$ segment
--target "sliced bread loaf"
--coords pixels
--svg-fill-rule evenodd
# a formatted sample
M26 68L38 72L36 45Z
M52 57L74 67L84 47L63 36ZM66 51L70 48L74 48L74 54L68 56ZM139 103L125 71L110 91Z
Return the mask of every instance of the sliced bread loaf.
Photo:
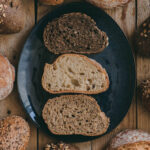
M45 90L51 93L78 93L95 94L106 91L108 89L109 85L109 81L108 76L105 70L106 69L103 69L101 65L85 56L81 55L73 54L66 54L59 56L53 64L46 64L44 70L44 72L42 78L42 85Z
M109 118L107 118L105 114L101 111L99 106L94 98L84 95L64 95L66 96L62 96L51 99L48 100L44 107L42 116L50 131L55 134L62 135L71 135L75 134L76 135L95 136L100 135L106 132L109 126Z
M47 26L45 27L43 36L45 45L48 49L50 51L53 53L57 54L64 53L96 53L100 52L105 48L108 46L108 39L107 35L96 26L96 22L90 17L85 14L79 13L70 13L64 15L59 18L52 20L54 21L49 22Z

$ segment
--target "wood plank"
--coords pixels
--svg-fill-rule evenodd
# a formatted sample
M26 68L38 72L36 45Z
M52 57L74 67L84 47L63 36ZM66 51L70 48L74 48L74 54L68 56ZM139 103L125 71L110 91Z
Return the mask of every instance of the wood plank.
M132 44L132 37L135 30L136 24L135 26L136 18L136 9L135 0L132 0L127 6L113 9L111 10L106 10L106 11L118 24L125 34L131 44ZM109 134L104 136L104 137L97 139L92 142L92 150L101 150L105 149L108 144L109 140L117 133L124 129L129 128L136 128L136 100L135 95L132 102L132 104L130 107L129 111L124 119L118 127ZM131 45L132 47L134 46L132 45Z
M26 24L24 29L20 33L14 34L4 35L0 35L0 53L8 57L8 58L15 67L16 69L17 67L18 61L21 50L24 43L30 31L34 24L34 1L28 0L24 0L24 5L26 12ZM13 91L5 100L1 101L0 102L0 118L2 118L6 116L11 114L23 116L25 118L29 119L25 113L25 112L21 104L17 90L17 87L15 82L15 86ZM30 120L29 122L31 129L31 135L30 142L28 148L28 150L38 149L37 148L37 134L36 129L31 122Z
M138 85L139 85L141 81L146 79L150 77L150 58L146 58L139 56L137 56L137 75ZM149 128L150 122L150 113L143 107L141 103L141 100L138 96L138 128L145 130L150 132L150 126ZM138 12L137 17L137 25L139 28L139 26L144 20L150 16L150 1L148 0L138 0L137 3L137 8Z

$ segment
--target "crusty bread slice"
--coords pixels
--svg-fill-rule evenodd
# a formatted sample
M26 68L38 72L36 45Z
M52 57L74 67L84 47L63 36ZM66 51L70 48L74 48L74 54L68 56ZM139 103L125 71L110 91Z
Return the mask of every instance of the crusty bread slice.
M62 96L51 99L48 100L44 107L42 115L50 131L55 134L62 135L78 135L91 136L95 136L100 135L106 132L109 126L109 119L110 118L106 117L105 113L101 111L99 106L94 98L84 95L64 95L66 96Z
M42 78L42 85L45 90L51 93L78 93L95 94L103 92L107 90L109 86L109 79L106 71L102 67L101 65L85 56L81 55L73 54L66 54L59 56L53 64L46 64L44 70L44 72Z
M109 43L108 41L108 37L105 32L101 31L96 25L96 23L91 17L81 13L77 12L73 12L73 13L64 14L64 15L60 17L55 19L48 23L44 30L43 37L45 46L47 47L49 51L56 54L69 53L89 53L87 54L93 53L97 53L102 51L107 47Z

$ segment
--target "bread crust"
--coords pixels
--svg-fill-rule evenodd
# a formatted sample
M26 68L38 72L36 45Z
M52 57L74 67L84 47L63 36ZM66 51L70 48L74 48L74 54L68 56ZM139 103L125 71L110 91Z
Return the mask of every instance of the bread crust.
M117 136L113 138L110 143L107 149L108 150L122 150L123 147L135 147L136 149L136 145L139 144L146 144L150 146L150 134L141 130L136 129L134 130L131 129L127 129L123 131L116 135Z
M64 0L40 0L41 3L45 5L58 5L64 2Z
M111 9L117 7L123 6L130 2L132 0L87 0L87 1L96 6L104 9Z
M68 93L77 93L92 94L96 94L101 93L105 91L109 88L109 84L110 84L108 75L105 69L99 64L97 62L90 59L86 56L82 55L74 54L64 54L60 56L53 62L52 66L53 65L56 64L59 60L60 59L62 58L60 57L67 56L72 56L81 57L87 61L95 66L96 66L96 67L100 72L104 73L106 77L106 81L107 83L105 88L100 90L94 91L96 92L92 91L75 91L71 90L57 91L49 90L45 87L43 83L44 77L43 75L42 78L42 85L44 89L48 92L53 94ZM44 67L44 72L45 72L47 65L50 65L46 63Z
M0 34L4 34L15 33L19 32L24 28L25 20L25 11L23 5L23 1L21 0L0 0Z
M8 59L0 54L0 100L2 100L8 96L11 92L13 90L13 86L15 79L15 70L14 68L10 63Z
M84 97L86 98L94 103L96 108L98 109L101 114L101 117L104 118L102 119L106 121L105 127L101 132L94 134L89 134L83 133L80 135L87 136L98 136L104 134L107 130L109 126L110 122L110 119L106 116L104 112L101 111L100 107L97 103L97 102L94 98L90 96L84 95L80 94L82 95L65 95L53 98L53 99L54 100L57 101L62 99L60 98L68 98L73 96ZM50 100L51 102L52 99L49 99L46 103L43 109L42 114L44 120L47 125L46 120L45 118L47 117L44 115L45 106L49 103ZM56 135L73 135L71 134L59 134L56 132L52 130L50 130L52 129L48 127L51 132ZM80 134L76 134L74 135L78 135Z
M25 150L27 147L29 141L30 135L30 129L28 124L22 117L13 115L4 118L0 120L0 149L6 150L12 150L14 147L14 149ZM13 140L16 140L14 143ZM21 131L24 130L26 131ZM20 133L20 137L19 135ZM19 138L21 139L18 139ZM22 143L23 142L25 143Z

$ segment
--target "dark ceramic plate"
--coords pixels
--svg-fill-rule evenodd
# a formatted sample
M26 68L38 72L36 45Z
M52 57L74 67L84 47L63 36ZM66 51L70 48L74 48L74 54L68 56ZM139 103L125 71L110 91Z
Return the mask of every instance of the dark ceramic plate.
M41 84L41 80L43 69L45 63L53 63L58 56L51 53L44 47L43 40L42 36L44 28L48 22L57 17L63 14L71 12L81 12L85 13L93 18L96 22L98 27L102 30L106 32L109 38L109 45L103 52L96 54L86 55L90 58L94 59L101 64L107 70L109 77L110 81L110 85L109 89L105 92L101 94L92 95L97 101L101 108L106 114L110 119L110 124L109 128L107 132L108 133L117 126L124 117L128 110L131 103L134 92L135 84L135 67L133 55L130 47L128 42L126 38L121 30L111 17L110 17L103 11L87 3L72 3L60 7L55 10L44 17L35 27L28 38L24 46L21 56L18 69L18 88L21 100L27 112L33 121L38 127L43 129L52 136L59 138L66 141L85 141L90 140L97 137L71 136L56 136L50 133L45 125L41 115L43 107L47 100L54 97L58 96L61 94L53 95L55 94L50 94L43 90Z

